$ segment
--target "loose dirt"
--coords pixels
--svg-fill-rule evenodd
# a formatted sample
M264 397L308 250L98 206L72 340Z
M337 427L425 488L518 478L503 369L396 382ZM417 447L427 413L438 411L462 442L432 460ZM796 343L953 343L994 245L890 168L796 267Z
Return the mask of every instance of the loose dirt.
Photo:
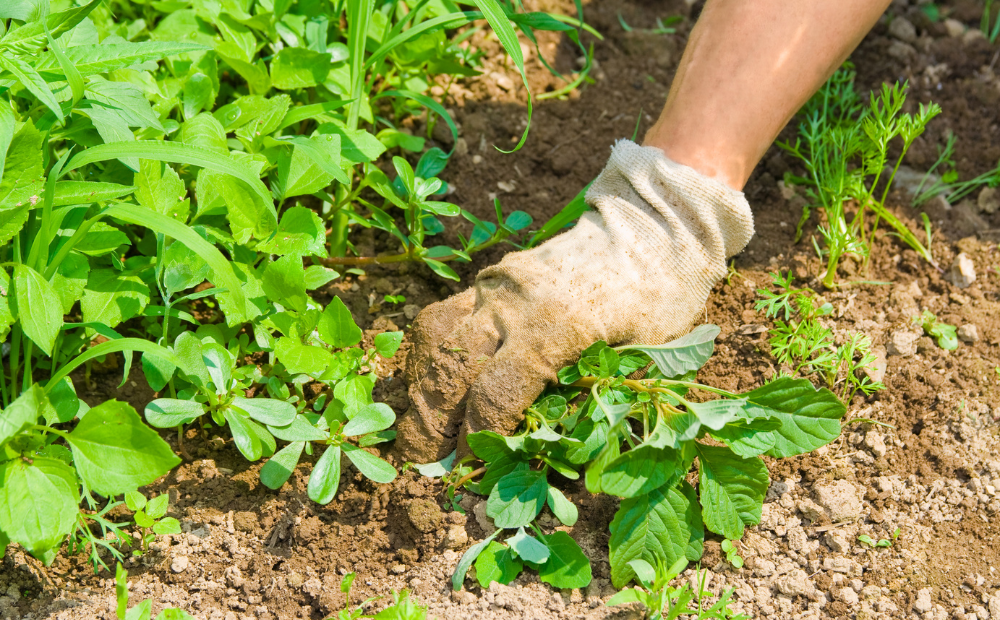
M735 587L736 609L759 618L851 618L1000 619L1000 494L1000 370L1000 254L997 247L1000 212L981 211L975 194L967 203L926 207L935 227L933 252L945 270L962 251L974 262L977 280L962 290L889 236L879 235L867 279L890 284L862 285L823 295L836 308L828 324L840 338L853 329L869 334L880 351L907 340L911 316L926 308L961 328L968 341L949 354L920 336L914 353L884 357L886 390L851 403L841 439L811 455L769 463L772 481L760 526L750 529L740 547L747 566L737 571L724 562L717 541L708 541L704 560L712 592ZM483 590L467 578L463 592L451 592L449 577L464 549L488 534L479 497L462 498L463 513L446 509L441 484L408 470L390 485L375 485L346 465L337 499L323 508L309 501L305 489L312 461L305 457L286 487L275 493L258 483L259 464L247 464L230 443L217 436L204 440L190 432L184 444L192 459L144 491L168 494L184 534L160 538L145 556L128 560L132 602L151 597L154 611L176 605L205 620L327 618L347 603L338 586L343 573L357 571L351 604L407 587L440 618L636 618L636 609L604 607L610 594L606 530L618 504L613 498L590 496L580 484L566 487L583 517L569 531L593 561L595 581L584 591L554 591L528 572L511 585ZM660 16L697 14L698 4L594 1L586 5L586 18L606 39L595 43L594 82L564 100L537 103L529 141L516 156L495 151L513 145L526 122L524 89L495 43L476 35L487 54L483 75L452 87L446 99L463 131L456 155L444 175L454 191L449 199L487 218L498 195L505 210L522 209L542 223L599 173L613 141L647 129L665 98L692 20L670 35L644 33ZM886 81L909 80L910 106L934 100L945 110L908 154L906 164L920 172L932 164L949 130L958 137L956 162L963 179L987 171L1000 159L1000 49L976 35L981 5L966 1L937 5L966 29L929 20L917 3L895 2L889 14L913 24L914 36L883 19L853 56L862 93ZM769 283L767 272L790 268L800 283L810 283L820 267L808 239L818 220L812 216L803 242L793 242L802 200L783 197L777 181L797 164L772 148L745 188L756 217L757 236L734 262L736 274L719 286L706 307L706 319L722 327L716 354L700 374L700 381L735 391L754 388L780 371L768 353L768 322L752 308L756 289ZM81 556L61 557L48 569L12 546L0 569L0 618L114 619L113 575L93 573ZM422 268L405 265L380 268L336 282L326 293L341 296L370 336L379 331L407 327L419 308L465 288L479 269L512 248L498 245L458 268L462 283L443 282ZM119 397L140 409L154 397L137 366L119 391L120 368L96 368L88 402ZM384 369L375 396L402 414L408 405L399 359ZM567 41L550 34L539 37L542 54L561 72L576 69L578 50ZM560 87L526 46L534 93ZM919 217L904 189L889 194L893 210L917 231ZM365 253L394 250L389 239L362 232L357 246ZM890 540L898 527L898 537L889 548L870 549L857 541L858 534ZM570 11L572 2L530 1L528 9ZM398 292L408 297L405 307L382 306L377 300ZM857 267L848 261L843 276L853 277ZM618 14L635 30L623 30ZM447 147L451 137L435 134Z

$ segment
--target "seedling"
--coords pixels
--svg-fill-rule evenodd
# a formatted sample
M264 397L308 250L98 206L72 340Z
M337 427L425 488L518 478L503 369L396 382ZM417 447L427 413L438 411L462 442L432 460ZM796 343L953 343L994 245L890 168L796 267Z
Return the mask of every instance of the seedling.
M351 587L356 576L354 571L345 575L341 582L341 590L345 595L346 602L343 610L339 611L336 617L332 617L327 620L354 620L358 618L373 618L379 620L426 620L427 606L420 606L411 598L409 592L405 589L398 593L394 591L392 592L393 604L374 615L364 615L364 608L382 597L371 597L358 606L352 609L349 601Z
M558 478L576 479L583 475L588 492L613 494L623 499L611 526L610 549L611 579L620 588L636 576L633 560L671 565L679 560L696 561L701 557L706 528L734 542L742 537L745 527L758 522L770 476L760 456L782 457L809 452L837 438L845 408L830 390L814 388L807 380L784 377L741 395L695 382L694 374L711 356L719 327L704 324L679 340L661 345L635 345L613 348L600 341L584 351L579 362L558 372L560 384L527 409L521 431L507 438L485 430L468 436L469 448L486 466L462 477L469 490L488 496L486 513L500 530L465 553L452 579L458 589L474 559L477 563L477 577L484 586L492 580L508 583L527 564L538 570L541 579L558 587L581 587L590 581L590 566L574 541L561 531L547 536L535 521L545 506L566 526L576 522L577 508L558 488ZM542 563L546 546L551 558L574 558L568 565ZM698 490L685 480L697 461ZM489 553L483 569L496 565L496 570L479 571L477 555ZM518 532L503 543L496 541L503 530ZM640 368L648 368L644 379L627 378ZM692 392L721 397L706 401Z
M150 620L151 616L152 600L146 599L131 608L128 608L129 597L127 579L128 573L119 562L116 566L115 584L116 588L116 600L117 604L116 613L119 620ZM156 616L156 620L196 620L193 616L178 608L170 608L162 611Z
M891 539L880 539L876 541L866 534L862 534L857 537L859 542L872 548L889 548L893 546L894 541L898 539L900 532L900 528L896 528L893 533Z
M726 538L721 544L721 549L726 555L726 561L730 563L734 568L739 569L743 567L744 561L735 542Z
M630 564L642 588L631 588L625 589L608 599L607 605L612 606L639 602L646 610L645 617L654 620L672 619L683 615L696 620L749 620L748 616L734 612L730 607L733 588L726 590L713 605L707 608L703 606L702 599L713 596L705 587L705 573L698 571L698 589L694 592L687 581L677 589L669 584L687 567L687 560L682 558L676 561L669 569L665 569L662 561L657 560L656 568L644 559L631 560Z
M169 503L168 494L162 494L148 501L144 495L137 491L132 491L125 494L125 502L127 507L134 512L135 524L140 528L141 546L142 552L133 552L134 555L140 555L148 550L149 543L153 541L157 535L177 534L181 532L180 523L176 518L165 516Z
M924 310L920 316L913 317L913 322L920 325L926 334L935 340L938 346L945 350L956 350L959 343L956 326L939 321L936 316L928 310Z
M779 273L770 274L777 293L764 288L756 291L763 298L755 302L755 308L765 313L775 324L770 341L772 355L782 364L791 368L793 375L819 377L832 389L841 384L840 393L843 400L848 403L859 390L867 396L885 387L880 383L872 381L867 375L860 377L860 371L871 366L876 360L869 335L858 332L851 333L843 346L836 346L831 330L823 326L818 320L832 312L832 305L824 301L808 288L798 289L792 288L793 277L789 271L784 277Z

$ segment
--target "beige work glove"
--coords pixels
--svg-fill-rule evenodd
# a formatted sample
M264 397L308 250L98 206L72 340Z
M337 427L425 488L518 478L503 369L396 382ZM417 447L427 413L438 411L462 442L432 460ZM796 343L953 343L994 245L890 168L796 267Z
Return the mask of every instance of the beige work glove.
M622 140L615 145L608 163L585 197L596 212L585 213L573 228L531 250L507 254L499 263L480 272L472 289L425 308L414 322L413 349L406 364L411 406L398 425L396 449L405 460L421 463L439 460L451 452L470 433L488 429L505 435L514 431L529 406L562 367L575 362L584 349L600 339L611 345L666 342L687 332L701 314L711 289L727 272L726 259L743 249L753 234L752 214L743 194L667 158L661 150Z

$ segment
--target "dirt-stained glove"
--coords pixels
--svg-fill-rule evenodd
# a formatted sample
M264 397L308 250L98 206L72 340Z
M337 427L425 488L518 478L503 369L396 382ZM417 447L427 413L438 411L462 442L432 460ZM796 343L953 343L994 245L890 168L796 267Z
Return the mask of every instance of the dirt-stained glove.
M662 343L683 335L702 312L711 288L727 273L726 259L743 249L753 234L752 214L743 194L667 158L661 150L622 140L614 146L609 162L585 196L596 212L587 212L572 229L531 250L508 254L496 265L480 271L473 288L422 310L414 325L414 347L406 365L411 406L399 424L395 448L404 459L417 462L437 461L451 452L468 433L489 429L506 435L514 431L529 406L562 367L575 361L584 349L599 339L611 344Z

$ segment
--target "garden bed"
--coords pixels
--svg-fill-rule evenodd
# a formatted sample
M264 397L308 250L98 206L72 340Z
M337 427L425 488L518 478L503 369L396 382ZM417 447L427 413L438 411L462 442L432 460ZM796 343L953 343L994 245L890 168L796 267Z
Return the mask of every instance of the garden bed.
M850 402L841 439L809 455L768 462L772 481L760 525L749 530L740 546L746 565L739 571L726 562L717 541L708 540L701 566L710 570L709 590L735 589L736 608L757 618L922 617L1000 617L1000 494L1000 251L1000 212L982 212L973 194L971 201L946 208L938 201L925 208L934 226L933 254L946 271L959 251L971 258L978 278L963 289L887 234L876 237L867 279L888 284L861 284L822 295L835 309L825 320L837 336L853 329L868 334L886 362L885 390ZM450 577L463 551L490 533L481 498L468 494L461 501L465 514L445 508L442 484L408 469L390 484L378 485L347 469L335 500L320 507L305 495L313 457L304 457L289 482L277 493L259 483L260 464L248 464L231 442L190 432L184 447L193 456L148 489L170 495L170 515L179 519L184 533L159 537L148 554L127 563L133 600L152 598L154 611L175 605L204 620L327 618L346 605L339 581L348 572L357 572L351 604L407 587L439 618L636 618L635 610L602 605L616 590L609 584L608 531L618 500L588 494L581 481L561 488L580 507L581 519L568 531L593 563L594 581L583 591L556 591L527 572L510 585L480 589L471 578L462 592L452 592ZM606 37L595 44L594 82L564 100L537 103L528 140L517 154L500 154L492 146L511 147L523 131L525 91L494 40L481 43L488 53L484 74L456 86L446 102L461 129L461 141L443 176L455 190L448 199L484 218L492 213L495 194L507 212L523 209L539 223L553 215L599 172L615 139L631 137L639 114L641 136L663 103L691 21L681 22L677 35L646 32L658 17L689 12L684 2L653 6L597 0L585 6L585 19ZM930 21L922 10L897 1L890 11L915 25L915 37L880 22L852 56L862 94L887 81L910 80L910 105L934 100L944 109L909 153L904 164L922 172L933 163L949 129L957 138L955 164L962 179L993 169L1000 155L1000 47L974 35L982 6L970 2L940 5L969 30ZM773 147L746 186L758 233L734 264L737 273L716 288L706 307L706 321L722 327L714 356L698 375L701 382L733 391L753 390L780 371L768 351L768 320L753 307L771 272L791 270L799 283L809 283L823 269L808 240L818 220L813 214L802 242L793 242L802 199L784 196L778 182L797 163ZM0 569L0 618L114 618L114 579L106 572L94 575L84 556L61 556L48 568L13 546ZM457 268L461 283L446 282L421 265L377 266L333 282L325 293L343 299L369 339L377 332L408 328L415 310L469 286L477 270L496 261L510 246L497 245ZM112 397L127 401L140 411L154 398L137 364L123 388L118 368L94 369L95 389L80 394L92 406ZM943 351L912 325L911 317L927 309L968 336L954 352ZM401 415L409 405L402 373L402 353L383 369L373 395ZM561 71L576 69L578 48L548 33L540 37L543 54ZM921 222L904 189L896 189L887 203L915 231ZM539 93L556 82L533 58L528 83ZM370 252L391 250L386 238L368 231L356 243ZM382 307L376 301L403 291L406 306ZM572 3L528 5L530 9L569 12ZM857 540L863 534L892 546L871 548Z

